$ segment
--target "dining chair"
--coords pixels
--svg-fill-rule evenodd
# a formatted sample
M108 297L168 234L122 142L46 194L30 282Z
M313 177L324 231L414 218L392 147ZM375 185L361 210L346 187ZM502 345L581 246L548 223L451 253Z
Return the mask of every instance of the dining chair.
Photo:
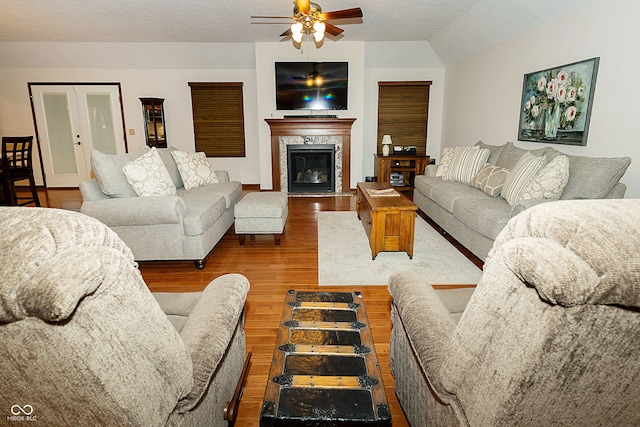
M0 175L3 188L5 203L14 206L21 206L33 203L38 207L40 204L33 173L32 156L33 136L26 136L24 137L2 137L2 161ZM28 179L31 196L18 196L16 189L16 182Z

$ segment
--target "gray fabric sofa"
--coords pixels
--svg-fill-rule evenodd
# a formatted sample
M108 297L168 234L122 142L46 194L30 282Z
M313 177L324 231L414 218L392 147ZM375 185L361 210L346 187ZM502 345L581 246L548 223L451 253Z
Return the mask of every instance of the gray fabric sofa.
M444 230L479 258L485 260L497 236L511 218L530 207L550 200L524 200L512 206L500 196L492 197L479 189L460 182L448 181L436 176L437 165L428 165L424 175L416 176L413 197L414 204ZM627 187L619 181L631 162L629 157L615 158L600 158L568 155L569 163L569 180L560 198L561 200L577 199L623 198ZM551 147L547 147L535 150L525 150L515 146L510 142L500 146L489 145L479 142L479 147L490 149L489 163L511 170L525 153L530 153L536 156L546 156L547 162L563 153Z
M177 196L138 197L127 181L122 169L126 163L134 160L147 151L146 147L142 151L121 155L107 155L93 150L92 163L95 179L81 183L80 188L83 200L81 212L98 219L113 229L131 249L137 261L168 260L193 260L197 268L204 268L207 256L232 225L234 221L234 206L241 199L242 187L240 182L230 181L227 171L216 171L219 183L214 183L187 190L185 189L176 164L171 154L172 148L157 150L177 190Z
M80 213L55 209L0 207L0 264L2 271L0 286L0 366L1 377L0 400L4 417L18 416L14 421L26 421L19 418L29 412L37 424L56 426L178 426L225 426L224 409L226 402L231 400L242 371L246 353L242 314L249 283L243 275L231 274L216 278L201 292L152 294L147 287L128 248L114 232L98 221ZM27 412L8 412L13 405L20 405Z
M535 206L511 219L497 238L485 264L483 275L476 289L435 290L421 278L404 273L391 278L389 288L392 299L392 331L390 343L390 362L397 396L412 426L636 426L640 424L640 311L640 199L556 201Z

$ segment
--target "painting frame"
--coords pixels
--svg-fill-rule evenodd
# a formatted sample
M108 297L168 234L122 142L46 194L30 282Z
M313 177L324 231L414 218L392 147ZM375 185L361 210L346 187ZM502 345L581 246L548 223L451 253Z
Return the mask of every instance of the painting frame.
M519 119L518 140L582 146L586 146L594 96L600 56L588 59L524 74Z

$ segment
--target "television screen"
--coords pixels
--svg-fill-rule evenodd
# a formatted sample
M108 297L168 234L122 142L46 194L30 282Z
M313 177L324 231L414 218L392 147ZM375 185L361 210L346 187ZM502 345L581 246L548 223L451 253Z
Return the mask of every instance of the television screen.
M348 62L275 62L276 84L276 110L347 110L348 76Z

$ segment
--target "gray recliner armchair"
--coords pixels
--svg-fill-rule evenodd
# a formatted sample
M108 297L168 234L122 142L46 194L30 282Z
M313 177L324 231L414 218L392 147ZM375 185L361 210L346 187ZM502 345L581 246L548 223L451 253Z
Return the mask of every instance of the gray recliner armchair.
M419 277L402 274L391 277L389 289L393 298L390 360L397 395L412 426L635 426L640 425L640 330L640 199L622 200L582 200L550 202L529 209L511 219L496 240L485 265L483 275L475 291L461 290L435 290Z
M78 213L54 209L0 207L0 343L0 370L2 377L0 400L1 416L19 420L31 417L44 424L61 426L102 425L160 426L164 425L225 426L225 402L232 400L245 361L245 339L243 327L243 308L249 284L245 276L230 274L215 279L202 292L153 294L148 290L129 249L115 233L97 220Z

